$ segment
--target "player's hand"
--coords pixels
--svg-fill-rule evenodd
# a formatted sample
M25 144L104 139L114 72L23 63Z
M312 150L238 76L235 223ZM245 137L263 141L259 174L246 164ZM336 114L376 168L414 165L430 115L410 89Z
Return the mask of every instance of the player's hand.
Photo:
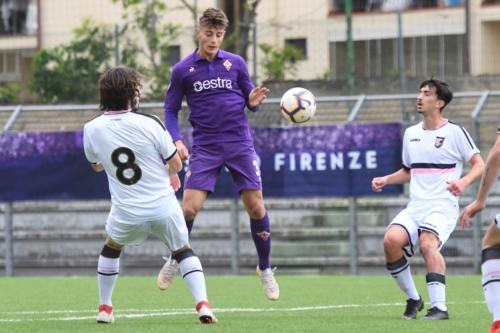
M182 141L183 140L177 140L175 143L179 156L183 161L189 159L189 151Z
M372 191L375 192L381 192L383 187L387 184L387 177L376 177L372 179Z
M97 163L92 163L91 165L92 169L96 172L102 172L104 169L103 165L99 162Z
M458 196L463 192L467 185L466 186L465 182L460 179L457 180L447 181L447 189L452 195L457 196Z
M460 215L460 225L461 229L467 228L470 227L470 220L479 212L485 208L485 203L475 200L470 204L463 209Z
M263 101L263 100L267 98L267 94L271 91L267 88L263 87L256 87L250 92L249 97L248 104L250 108L254 108L260 105Z
M175 192L176 192L180 189L181 185L181 182L179 177L178 174L174 174L176 175L170 175L170 183Z

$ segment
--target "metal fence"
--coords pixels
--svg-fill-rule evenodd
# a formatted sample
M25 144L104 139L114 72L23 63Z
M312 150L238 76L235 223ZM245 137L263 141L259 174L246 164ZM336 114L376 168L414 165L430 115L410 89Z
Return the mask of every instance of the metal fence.
M309 126L339 123L356 122L375 123L401 121L406 127L419 121L415 106L416 94L392 95L323 96L317 98L318 108L315 118L309 123ZM18 106L0 106L0 127L5 131L43 131L80 130L84 123L99 113L96 105L18 105ZM484 91L480 92L457 92L453 101L444 112L446 116L467 128L485 157L494 140L500 114L500 91ZM343 207L348 210L349 254L348 260L350 273L358 273L359 252L357 220L363 209L384 206L386 199L360 204L358 198L343 198ZM281 117L279 109L279 98L268 98L258 113L248 113L252 126L297 126L288 123ZM13 238L13 202L4 203L4 208L5 274L9 276L13 274L14 267ZM236 200L230 203L231 225L231 266L233 274L239 272L239 252L240 245L238 223L238 212L241 208ZM473 260L474 270L478 268L480 253L481 223L476 223L472 233ZM162 116L163 103L141 103L141 111ZM183 110L180 117L181 126L188 126L187 111ZM463 195L470 197L476 192L473 186ZM295 208L291 200L288 207Z

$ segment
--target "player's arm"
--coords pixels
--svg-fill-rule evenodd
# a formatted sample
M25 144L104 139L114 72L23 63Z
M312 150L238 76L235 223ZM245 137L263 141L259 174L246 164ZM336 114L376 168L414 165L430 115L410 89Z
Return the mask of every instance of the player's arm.
M482 158L479 153L475 153L472 157L469 162L471 166L469 172L460 179L448 182L447 188L449 192L455 196L459 196L465 189L468 186L472 183L480 179L484 169L484 163Z
M463 160L468 160L471 166L468 173L460 178L460 179L448 181L447 190L456 197L464 191L466 187L480 178L484 169L484 163L479 153L479 151L470 137L470 136L465 128L461 127L461 131L457 137L456 143Z
M85 125L84 128L83 133L83 137L84 153L86 157L86 159L90 162L92 169L96 172L102 172L104 169L103 165L99 162L98 163L99 159L93 148L92 142L90 138L89 132L87 129L87 125Z
M401 184L409 181L411 177L410 169L405 167L404 167L391 174L384 176L380 177L376 177L372 179L372 191L377 192L381 192L383 187L387 185Z
M174 144L172 141L172 137L162 124L158 121L152 123L153 127L151 128L151 132L153 137L153 141L158 151L163 158L166 162L166 167L170 176L175 176L181 171L183 166L182 161Z
M183 84L182 76L176 66L174 68L171 77L169 85L166 92L164 105L165 123L166 127L172 138L180 155L181 159L186 160L189 156L189 152L182 140L179 124L178 115L182 107L182 101L184 97Z
M479 212L485 208L488 195L496 182L500 174L500 134L497 134L496 142L490 151L487 158L484 172L481 179L480 186L476 198L472 203L465 207L460 216L460 225L462 228L470 226L469 221Z
M387 185L396 184L400 184L405 183L409 181L411 177L411 172L408 166L411 165L410 158L406 142L407 142L408 133L409 132L405 131L403 138L402 161L403 167L397 171L391 174L384 176L380 177L376 177L372 179L372 191L377 192L381 192L383 187Z
M183 164L181 159L178 153L175 153L167 162L169 176L175 176L182 170Z
M500 172L500 134L497 134L497 138L495 143L488 155L486 162L484 173L480 184L480 188L477 194L476 199L483 202L486 202L487 197L499 176Z

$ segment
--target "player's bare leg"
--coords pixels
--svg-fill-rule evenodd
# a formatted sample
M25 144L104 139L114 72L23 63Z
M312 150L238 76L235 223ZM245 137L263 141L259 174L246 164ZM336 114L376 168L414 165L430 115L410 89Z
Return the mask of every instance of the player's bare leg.
M190 234L193 227L194 221L198 213L203 207L203 205L207 197L207 192L205 191L193 189L185 189L183 196L183 201L182 205L183 213L185 219L189 234Z
M410 265L407 260L403 251L403 247L407 245L409 241L408 236L404 228L398 225L391 225L387 230L383 242L386 261L386 267L395 280L401 290L406 294L407 298L405 311L402 316L403 319L416 319L417 313L423 309L424 304L417 290L411 274Z
M500 274L498 273L500 270L500 230L493 222L488 229L483 239L482 262L482 283L484 295L489 310L493 317L493 322L489 333L500 333Z
M266 296L269 300L277 300L279 297L279 286L274 276L274 270L271 269L270 261L271 243L271 232L269 220L264 204L262 193L260 190L243 190L241 196L243 202L250 219L250 225L252 237L258 254L259 262L256 271L261 280L261 283Z
M446 305L445 284L445 272L446 268L445 261L439 250L439 238L433 233L422 230L420 237L420 247L422 255L424 259L427 271L426 280L429 297L431 304L427 314L425 315L423 319L430 320L444 320L449 319Z

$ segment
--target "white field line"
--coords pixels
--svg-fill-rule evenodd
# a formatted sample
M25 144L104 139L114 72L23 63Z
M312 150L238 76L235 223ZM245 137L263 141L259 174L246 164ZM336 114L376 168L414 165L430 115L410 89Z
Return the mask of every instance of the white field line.
M58 310L36 311L17 311L0 313L0 322L24 322L47 321L63 321L86 320L95 320L97 312L94 308L94 310ZM213 308L214 314L221 313L272 312L289 312L316 311L336 309L357 308L382 307L404 306L406 303L379 303L377 304L337 304L301 307L279 308ZM138 318L162 316L187 315L192 315L196 313L192 308L181 308L179 309L121 309L115 311L115 315L120 318ZM470 302L449 302L446 304L458 304L462 305L469 304L484 304L484 301L474 301ZM70 316L37 318L27 317L29 315L43 316L46 315L66 315L71 315ZM17 316L24 316L21 318L11 318ZM94 315L82 315L90 313ZM74 314L83 314L78 316Z

